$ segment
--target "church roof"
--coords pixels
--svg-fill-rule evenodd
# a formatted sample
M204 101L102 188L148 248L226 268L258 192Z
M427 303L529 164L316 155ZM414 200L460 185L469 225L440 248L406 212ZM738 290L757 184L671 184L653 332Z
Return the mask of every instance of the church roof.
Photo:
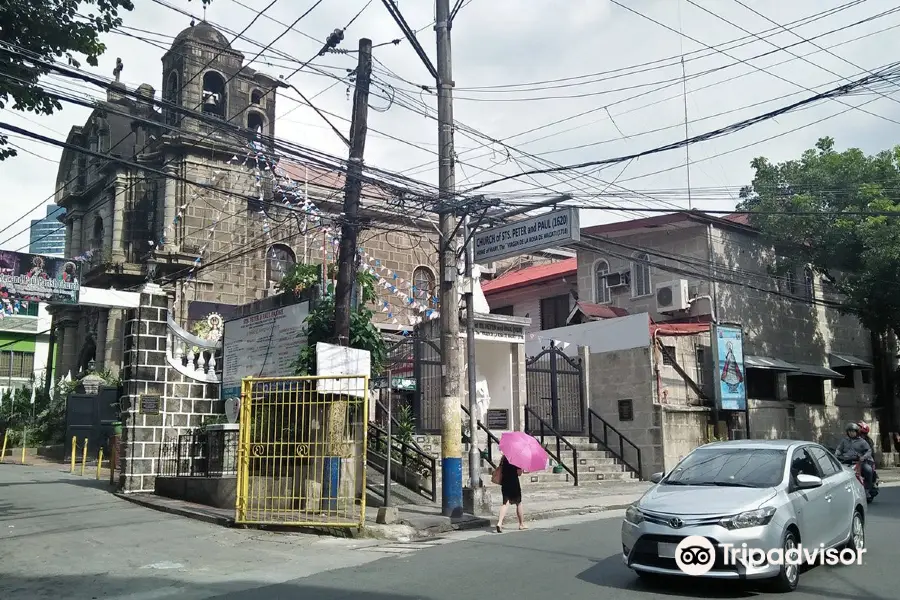
M226 37L218 30L206 21L202 21L185 29L177 35L172 45L174 47L185 41L193 41L225 49L230 49L231 47Z

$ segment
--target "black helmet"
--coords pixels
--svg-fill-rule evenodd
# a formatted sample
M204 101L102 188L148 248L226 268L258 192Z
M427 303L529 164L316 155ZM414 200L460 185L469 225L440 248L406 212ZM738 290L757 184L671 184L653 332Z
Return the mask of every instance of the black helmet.
M854 423L849 423L846 428L845 431L849 432L850 431L854 431L858 433L859 432L859 428L858 424Z

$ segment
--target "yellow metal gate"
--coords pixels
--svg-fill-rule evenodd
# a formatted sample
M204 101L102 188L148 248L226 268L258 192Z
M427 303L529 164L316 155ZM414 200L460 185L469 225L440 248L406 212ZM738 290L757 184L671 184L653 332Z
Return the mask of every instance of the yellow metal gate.
M243 380L241 397L236 504L236 523L247 524L344 527L363 526L365 518L366 478L366 447L369 377L360 375L280 378L248 378Z

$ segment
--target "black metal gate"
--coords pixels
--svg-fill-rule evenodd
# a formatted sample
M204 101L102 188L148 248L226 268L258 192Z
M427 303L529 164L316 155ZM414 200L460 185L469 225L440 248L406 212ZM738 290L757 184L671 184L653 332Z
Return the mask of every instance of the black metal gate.
M527 404L533 411L553 427L560 434L583 434L585 429L585 410L583 365L580 358L571 358L552 342L550 347L543 350L536 356L526 359Z
M440 397L441 375L441 358L439 345L431 340L413 336L401 338L389 343L387 351L387 367L391 369L392 379L401 378L412 378L415 382L412 404L418 431L422 433L439 433L441 429L441 405Z

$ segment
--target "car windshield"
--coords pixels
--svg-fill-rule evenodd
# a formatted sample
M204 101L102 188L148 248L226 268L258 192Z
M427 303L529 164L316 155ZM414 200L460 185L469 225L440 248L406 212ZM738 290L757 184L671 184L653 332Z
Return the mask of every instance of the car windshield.
M696 450L683 460L661 483L667 485L711 486L767 488L776 486L782 481L786 456L786 451L774 449L736 449L709 448Z

